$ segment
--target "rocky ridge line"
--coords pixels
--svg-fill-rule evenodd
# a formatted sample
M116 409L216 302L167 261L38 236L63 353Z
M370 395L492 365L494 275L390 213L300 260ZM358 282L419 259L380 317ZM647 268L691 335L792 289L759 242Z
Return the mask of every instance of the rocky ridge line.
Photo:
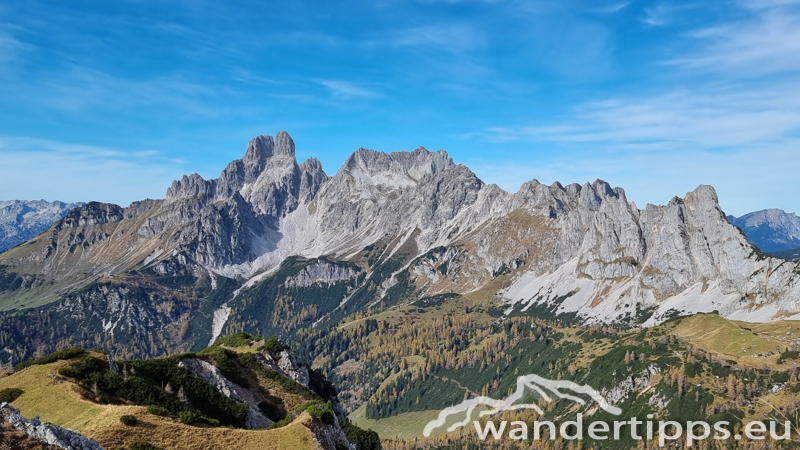
M28 421L25 417L21 415L20 410L5 402L0 405L0 419L4 424L8 424L16 430L20 431L37 440L67 450L104 450L97 441L88 438L70 429L67 429L50 424L45 424L40 421L38 416Z

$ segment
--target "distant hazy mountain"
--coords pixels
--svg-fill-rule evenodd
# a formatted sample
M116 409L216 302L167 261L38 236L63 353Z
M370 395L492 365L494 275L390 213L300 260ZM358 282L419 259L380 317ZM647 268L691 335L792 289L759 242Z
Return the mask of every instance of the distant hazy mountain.
M742 229L750 242L756 245L764 252L776 252L800 248L800 218L794 213L787 213L779 209L768 209L750 213L740 217L728 216L731 223Z
M0 201L0 252L20 244L40 234L58 220L64 217L68 212L76 207L83 206L85 203L66 203L58 201L50 202L42 200L30 201L9 200L11 201Z

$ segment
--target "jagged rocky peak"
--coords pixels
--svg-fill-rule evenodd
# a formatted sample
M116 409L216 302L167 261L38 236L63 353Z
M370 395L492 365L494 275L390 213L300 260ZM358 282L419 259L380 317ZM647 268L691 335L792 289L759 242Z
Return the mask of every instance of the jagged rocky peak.
M679 220L684 221L688 220L688 216L696 216L701 219L705 223L722 223L727 224L728 222L719 204L717 193L712 186L704 185L700 185L694 190L686 194L683 198L676 196L671 199L666 206L658 206L650 204L646 205L646 211L659 211L659 214L666 212L671 215L675 215Z
M295 157L295 146L294 142L290 136L286 131L279 131L275 138L276 143L275 148L275 154L280 155L284 155L288 156Z
M62 220L63 225L67 227L81 227L81 226L102 224L120 221L124 219L124 213L123 208L117 205L113 204L94 202L89 202L88 204L71 210Z
M273 191L277 190L282 191L284 196L290 193L295 197L301 189L301 173L308 173L304 193L308 196L313 196L313 191L327 178L317 160L311 161L302 168L297 163L295 156L295 145L289 134L281 130L276 136L262 135L255 137L249 141L243 158L233 161L223 170L218 179L204 180L199 174L192 174L174 182L167 192L167 202L194 197L203 198L209 197L217 201L224 201L239 193L249 202L262 203L268 198L273 197Z
M49 216L55 214L59 214L63 215L70 210L85 204L81 202L77 203L67 203L59 201L49 202L45 200L23 201L25 200L10 200L6 201L0 201L0 219L4 219L8 218L20 222L29 216L33 218L39 218L39 216Z
M299 165L301 171L308 172L323 172L321 163L316 157L311 157Z
M125 219L131 219L144 213L151 209L160 205L164 201L153 199L144 199L146 200L136 201L132 202L125 210Z
M169 200L180 198L197 197L202 197L213 191L213 183L208 182L202 178L199 174L195 173L190 175L185 175L179 180L175 180L167 191L166 198Z
M548 208L552 217L557 213L564 212L573 208L577 205L591 211L599 210L603 202L622 200L623 203L627 203L625 192L622 188L618 187L613 188L605 181L598 179L591 183L587 182L582 185L575 183L564 186L557 181L548 186L540 183L538 180L534 179L523 184L518 192L514 195L513 208L524 206L535 208Z
M608 182L600 179L596 179L592 184L592 188L596 191L599 196L604 197L611 197L618 198L621 196L620 193L622 189L618 187L613 189Z
M796 221L800 220L795 213L787 213L783 210L775 208L770 208L749 213L737 218L733 216L728 216L732 219L739 220L749 226L757 226L766 223L778 223L786 221Z
M250 167L257 166L264 163L273 153L274 145L273 137L268 135L260 135L251 139L248 143L244 157L242 159L246 166Z
M322 168L322 163L317 159L312 157L302 163L299 167L301 178L300 195L303 201L308 201L312 200L321 187L329 178Z
M272 136L266 135L261 135L254 138L249 141L245 154L241 162L244 164L245 183L253 182L257 179L273 159L279 159L283 162L296 163L295 158L295 145L292 139L286 131L281 131L276 134L274 141Z
M568 185L565 188L566 193L571 197L577 197L581 190L581 185L577 183L572 183Z
M227 189L238 188L242 196L257 212L277 217L285 216L296 208L301 200L301 196L312 198L315 192L301 192L303 175L295 157L295 145L288 133L281 131L276 136L271 153L259 153L263 160L263 167L259 166L260 173L254 178L247 176L243 185L232 186ZM318 188L318 185L305 183L306 190ZM264 142L271 142L271 138L264 138ZM245 174L249 170L245 164ZM218 188L218 198L222 193Z
M693 191L687 193L683 200L686 205L693 211L698 210L705 212L716 212L712 217L727 220L722 211L719 205L719 201L718 196L714 187L709 185L700 185Z
M525 206L529 208L541 208L553 206L557 203L550 187L540 183L536 178L522 184L519 190L514 194L511 209L516 209Z
M684 201L688 202L697 201L709 201L714 203L718 203L718 197L716 191L714 187L709 185L699 185L694 191L688 192L684 198Z
M345 162L340 170L348 172L357 177L361 175L371 178L376 184L397 185L412 185L427 175L432 175L456 167L451 157L443 150L432 152L421 146L411 152L403 151L387 153L368 149L360 148L353 153Z
M219 182L218 196L228 197L234 192L238 190L246 183L253 183L260 175L266 166L268 159L273 156L274 148L274 141L272 136L265 135L261 135L249 140L245 154L241 160L232 161L221 174Z

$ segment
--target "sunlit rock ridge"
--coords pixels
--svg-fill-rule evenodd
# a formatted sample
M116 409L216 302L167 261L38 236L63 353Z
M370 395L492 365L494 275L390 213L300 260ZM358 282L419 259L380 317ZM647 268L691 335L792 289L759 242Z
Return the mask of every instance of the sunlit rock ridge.
M768 256L752 246L721 210L714 187L704 185L661 206L647 204L642 210L626 198L625 190L602 181L564 186L528 181L514 194L482 181L467 167L457 163L443 150L386 153L358 148L331 177L326 174L317 158L297 163L293 139L283 131L274 136L259 136L249 141L243 158L230 163L216 179L207 180L196 174L185 176L168 187L165 199L136 202L126 208L96 203L77 208L52 226L36 244L26 244L0 257L5 271L25 280L23 285L0 296L7 304L36 295L47 302L80 301L74 294L109 274L149 273L209 278L215 290L222 279L236 279L237 291L228 295L214 318L217 329L230 317L241 317L254 302L236 304L237 296L271 280L290 261L306 261L286 286L346 286L330 304L308 308L309 320L317 323L346 308L366 308L384 300L386 307L437 294L483 292L489 289L506 313L573 312L584 322L656 323L674 314L716 310L726 317L754 321L800 317L800 265ZM189 310L165 318L163 310L153 307L153 317L168 324L196 313ZM115 319L106 306L102 306L103 327ZM368 290L370 301L355 300ZM109 301L96 296L95 307Z

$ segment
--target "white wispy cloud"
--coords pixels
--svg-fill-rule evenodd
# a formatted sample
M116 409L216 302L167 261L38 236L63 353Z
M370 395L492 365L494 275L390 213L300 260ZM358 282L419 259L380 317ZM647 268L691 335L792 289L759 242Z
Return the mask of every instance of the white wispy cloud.
M89 108L100 108L110 110L121 109L145 105L166 105L191 114L216 115L218 111L209 106L205 99L225 93L225 89L216 88L205 83L194 82L178 76L161 76L143 79L133 79L112 75L102 70L69 63L64 70L29 73L26 78L16 74L8 79L0 89L15 98L63 110L77 111Z
M410 28L394 32L389 38L391 44L402 47L424 47L443 50L450 52L460 52L484 48L487 44L486 38L481 30L467 24L438 24L436 25Z
M648 26L658 27L668 25L678 20L681 13L698 8L703 5L698 2L662 2L643 9L644 16L640 20Z
M742 4L752 12L747 18L695 31L689 35L701 46L699 50L669 61L671 64L691 70L702 70L721 73L728 77L747 77L769 75L781 72L800 70L800 11L797 7L800 2L780 1L762 2L749 1Z
M619 2L604 6L600 6L593 10L595 13L602 14L612 14L620 11L628 7L632 2Z
M641 20L648 25L655 26L663 26L666 22L666 7L664 4L660 4L653 7L643 9L645 15Z
M515 164L475 160L467 164L484 181L497 184L511 192L515 192L521 184L534 178L546 184L558 181L564 184L575 182L582 184L600 178L625 189L628 198L642 208L648 203L665 204L674 196L682 196L702 184L713 185L717 190L723 210L728 214L739 215L769 207L776 207L791 211L800 211L795 191L786 187L795 185L800 165L800 160L796 157L799 141L795 140L777 146L744 148L727 151L723 153L693 148L672 148L668 151L658 152L649 151L639 152L622 149L618 151L581 151L563 148L553 149L550 157L530 159L521 154Z
M61 201L81 201L119 199L127 203L144 198L162 198L171 181L180 177L186 169L187 161L177 158L166 157L160 152L150 149L126 151L104 147L61 142L35 138L0 136L0 158L4 162L0 167L0 189L5 199L30 199L45 198L52 201L56 192ZM96 190L96 186L102 186L102 192Z
M33 51L35 47L34 45L24 42L15 36L15 32L21 31L17 27L6 24L0 24L0 63L8 64L13 61L21 60L25 52Z
M329 89L334 96L344 98L360 97L365 98L377 96L377 93L353 83L347 81L337 80L320 80L319 84Z
M746 7L755 9L762 8L771 8L781 6L796 5L800 5L800 0L741 0L739 3Z
M416 0L417 3L424 4L448 4L471 3L485 3L489 4L502 3L508 3L507 0Z
M652 145L655 149L669 144L673 146L699 146L703 148L738 147L787 139L800 128L800 83L788 83L768 87L754 92L750 86L736 85L715 88L707 87L701 92L691 90L677 91L654 97L615 98L584 104L578 107L572 117L559 123L518 126L499 126L486 129L478 135L490 141L544 141L565 143L598 142L617 145L631 143Z
M780 207L790 210L800 210L796 195L785 187L795 185L800 166L797 150L800 146L800 80L796 77L800 63L800 1L778 0L740 2L743 9L730 20L711 27L695 30L685 35L694 46L680 56L661 61L668 68L681 68L663 73L659 85L651 85L646 92L629 92L579 104L569 112L551 120L517 124L500 124L463 136L468 139L481 139L489 145L527 145L552 149L553 157L537 166L522 160L518 166L531 166L531 177L512 176L515 185L535 176L551 181L589 181L599 176L622 185L641 202L664 203L669 198L656 198L666 192L681 194L701 183L715 184L731 213L739 214L766 207ZM488 164L486 168L490 182L495 173L518 174L520 169ZM663 23L660 18L665 9L652 11L652 24Z

